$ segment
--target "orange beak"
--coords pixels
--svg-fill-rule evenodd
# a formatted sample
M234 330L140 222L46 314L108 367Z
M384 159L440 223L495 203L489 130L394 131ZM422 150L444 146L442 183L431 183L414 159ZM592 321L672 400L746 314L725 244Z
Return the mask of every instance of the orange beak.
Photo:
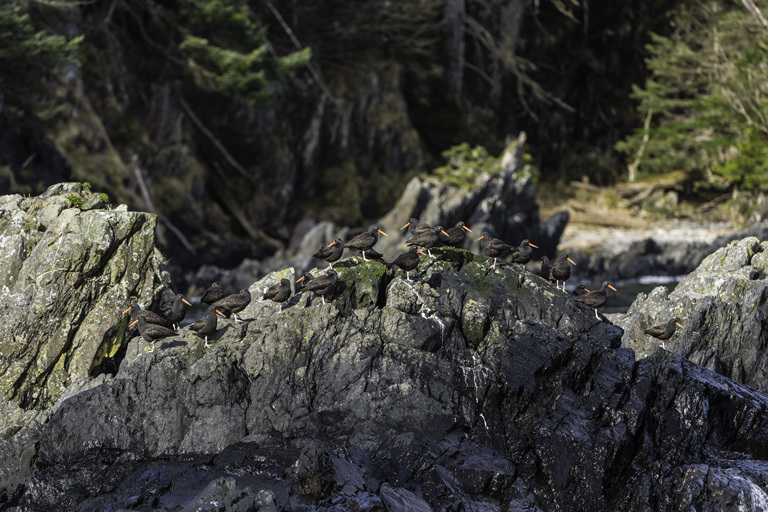
M300 277L297 281L296 279L296 283L300 282L305 279L305 276Z
M471 230L465 225L460 226L468 232L471 232Z
M377 230L378 232L379 233L385 236L389 236L386 233L379 229Z
M124 314L130 312L131 308L130 306L129 308L128 308L121 313Z
M427 255L422 251L420 250L422 249L417 248L417 252L422 255L426 255L425 256Z
M590 292L592 292L590 290L585 287L584 286L584 290L589 293Z
M408 227L411 223L410 221L407 223L401 228L399 229L404 229Z
M332 242L325 247L331 247L335 245L336 243L336 241L334 241Z
M215 312L219 315L224 318L227 318L225 317L227 316L222 313L217 309L215 309Z
M185 299L183 298L182 297L181 301L190 306L192 306L192 304Z
M129 327L132 327L137 324L139 320L137 319L135 320L129 324Z
M677 322L675 322L675 325L679 327L683 328L683 326Z
M612 286L613 285L608 284L608 288L610 288L612 290L617 291L617 289Z
M539 247L529 242L528 245L535 248L539 248Z
M575 262L569 258L566 258L567 260L568 261L575 266L576 266Z
M484 238L484 235L482 236L475 240L475 241L479 241Z
M442 229L441 230L440 232L446 236L450 238L450 236L447 232Z

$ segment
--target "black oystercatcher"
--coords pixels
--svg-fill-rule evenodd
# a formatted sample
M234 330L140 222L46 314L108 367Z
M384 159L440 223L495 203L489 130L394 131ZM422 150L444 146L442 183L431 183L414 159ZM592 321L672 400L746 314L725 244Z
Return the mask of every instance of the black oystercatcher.
M417 268L419 261L419 254L425 255L417 246L411 246L408 251L399 255L391 264L398 267L406 272L406 279L410 281L409 272Z
M453 227L446 229L445 232L440 234L441 238L441 242L445 245L453 247L460 247L466 237L466 232L472 232L465 224L466 223L460 221Z
M679 324L679 318L672 318L666 323L668 324L657 325L645 330L645 333L662 341L662 348L666 348L664 342L672 337L676 331L676 327L684 327Z
M223 312L215 306L210 306L204 315L195 322L189 326L190 330L197 332L198 335L204 336L205 342L205 348L209 348L208 337L216 332L218 315L226 319L229 315Z
M341 238L337 237L329 244L325 245L314 254L313 257L328 262L332 269L333 262L338 261L342 256L344 249L344 243Z
M589 290L582 284L581 284L576 287L572 293L575 296L580 296L585 294L589 292L591 290Z
M219 307L220 306L229 309L233 315L234 314L236 324L240 319L238 313L242 311L247 307L251 300L251 296L248 290L242 289L239 293L226 296L212 305Z
M363 251L363 257L366 262L367 259L364 251L371 249L375 245L378 240L378 235L381 234L388 236L385 232L381 231L378 226L372 226L369 230L354 237L345 243L345 246L351 249L357 249Z
M539 274L542 277L547 280L551 280L551 271L552 267L547 256L542 256L541 260L541 264Z
M539 247L529 242L530 241L526 239L521 242L520 246L515 249L512 256L512 261L519 264L524 265L528 263L531 259L532 255L532 248L537 248Z
M575 266L575 262L569 258L567 254L564 253L559 255L556 261L552 266L550 274L550 280L556 281L556 285L559 289L559 281L563 281L563 291L565 291L565 282L570 277L571 271L569 263Z
M280 282L270 287L263 296L264 299L269 299L277 303L283 303L291 297L291 282L287 279L283 278Z
M209 288L204 291L201 297L201 302L205 303L210 305L220 300L226 296L224 289L218 282L214 282Z
M185 317L186 312L184 304L191 305L181 294L177 294L169 308L165 312L165 316L172 324L173 329L179 331L180 323Z
M418 246L426 249L430 257L432 257L430 249L439 243L441 234L448 236L441 226L436 226L431 231L427 231L413 237L405 242L407 246Z
M597 309L605 305L607 301L607 289L616 290L608 281L604 281L600 289L598 290L588 292L582 295L576 296L575 300L584 304L594 309L596 318L599 320Z
M300 278L296 280L296 293L299 293L305 287L307 283L314 279L314 276L308 272L303 274Z
M425 222L421 222L415 218L411 218L401 229L405 229L410 227L407 232L412 236L417 236L423 233L434 230L434 227L429 224Z
M491 237L488 232L484 232L476 241L480 241L481 248L486 255L493 258L493 265L490 267L494 269L497 259L503 256L510 251L515 249L515 247L507 244L499 239Z
M130 312L130 315L132 322L136 320L141 316L145 317L147 323L151 324L160 325L167 328L172 328L173 324L165 318L151 311L142 308L136 303L132 303L129 308L123 311L123 313Z
M147 318L142 314L128 326L131 327L138 324L139 331L142 338L146 341L151 343L151 348L150 352L154 352L155 343L157 340L176 335L176 331L172 329L156 324L148 323Z
M304 286L304 291L312 291L317 295L321 296L324 305L325 304L324 295L331 293L337 284L338 276L337 272L333 269L329 269L325 274L314 278Z

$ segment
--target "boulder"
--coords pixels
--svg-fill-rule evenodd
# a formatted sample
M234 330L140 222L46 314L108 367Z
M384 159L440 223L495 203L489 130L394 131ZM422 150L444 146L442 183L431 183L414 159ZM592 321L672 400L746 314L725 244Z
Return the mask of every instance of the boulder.
M614 317L616 322L624 328L623 344L635 350L641 358L661 348L660 342L643 333L651 326L663 323L676 315L684 327L666 345L667 350L673 351L704 367L765 392L768 391L768 375L765 370L768 360L768 354L764 349L768 341L768 331L764 327L768 321L768 310L765 306L768 295L768 243L759 241L756 237L748 237L731 243L706 257L699 267L684 278L670 294L665 287L658 287L648 294L640 294L626 314Z
M424 258L412 281L381 264L353 258L338 266L339 285L325 300L302 291L282 306L260 299L259 293L283 276L296 276L292 268L266 277L249 288L254 299L242 313L243 324L221 319L211 349L185 328L150 353L128 349L117 373L67 396L44 420L10 434L0 446L0 474L0 504L12 511L75 509L82 511L137 509L168 510L489 510L633 511L710 509L726 503L733 509L754 509L766 500L768 457L768 397L664 350L637 362L631 349L620 347L623 332L539 277L511 265L489 269L489 260L461 249L436 249L434 259ZM761 246L754 243L732 250L746 258Z
M167 289L167 276L161 269L162 257L153 245L156 216L119 209L95 209L94 194L84 190L79 183L55 185L39 197L4 196L0 198L0 319L0 388L3 399L11 400L25 409L51 407L77 379L95 376L104 361L116 355L125 345L126 321L121 321L123 309L134 299L149 305L160 301L163 291ZM73 207L74 203L91 206L89 210Z

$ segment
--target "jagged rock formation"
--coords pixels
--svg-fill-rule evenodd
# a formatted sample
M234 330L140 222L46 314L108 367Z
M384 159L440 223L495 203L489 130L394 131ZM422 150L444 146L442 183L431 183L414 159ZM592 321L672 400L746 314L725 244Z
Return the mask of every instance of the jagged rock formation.
M99 195L83 189L80 183L54 185L40 197L0 196L0 326L0 395L27 408L45 408L53 404L75 380L98 373L99 365L116 354L124 344L125 324L120 322L122 308L133 298L149 304L156 301L167 283L160 270L160 257L154 246L155 215L127 211L124 207L108 211ZM84 208L73 207L73 202Z
M541 278L507 265L490 271L486 259L458 249L436 249L436 259L422 262L419 280L411 284L379 263L352 259L337 263L340 284L327 305L311 294L300 294L283 306L255 299L242 314L247 324L222 323L211 350L185 330L152 354L143 353L143 342L134 338L115 378L106 377L61 401L45 423L25 426L0 446L0 468L14 467L14 472L0 471L0 502L12 510L76 509L81 510L362 510L366 511L495 510L631 511L704 509L719 506L754 510L766 504L768 397L664 351L636 363L632 350L620 347L622 330L602 321ZM290 269L252 284L250 291L255 298L282 277L295 277Z
M670 294L665 287L658 287L649 294L640 294L626 314L616 320L625 330L622 343L643 356L657 349L659 342L644 334L644 330L656 324L665 322L671 317L678 316L684 326L683 332L674 336L666 345L668 350L672 350L700 365L764 392L768 391L768 377L765 370L768 360L768 355L764 348L768 342L768 310L765 306L768 295L768 242L761 242L753 236L731 243L708 256L695 271L684 278Z

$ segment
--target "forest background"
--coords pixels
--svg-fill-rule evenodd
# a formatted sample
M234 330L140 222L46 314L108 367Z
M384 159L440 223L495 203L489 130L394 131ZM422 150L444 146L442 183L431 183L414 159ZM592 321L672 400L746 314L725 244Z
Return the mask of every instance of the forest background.
M175 0L40 0L0 4L0 193L35 194L60 181L86 181L108 201L159 214L159 243L177 265L235 265L244 257L262 257L287 244L295 225L305 217L357 227L391 209L410 177L427 173L460 185L477 170L491 169L507 141L526 131L528 160L548 195L562 202L581 184L611 187L639 184L670 191L692 207L671 209L664 214L696 216L698 204L732 205L717 214L746 216L760 205L768 185L768 29L766 0L359 0Z

